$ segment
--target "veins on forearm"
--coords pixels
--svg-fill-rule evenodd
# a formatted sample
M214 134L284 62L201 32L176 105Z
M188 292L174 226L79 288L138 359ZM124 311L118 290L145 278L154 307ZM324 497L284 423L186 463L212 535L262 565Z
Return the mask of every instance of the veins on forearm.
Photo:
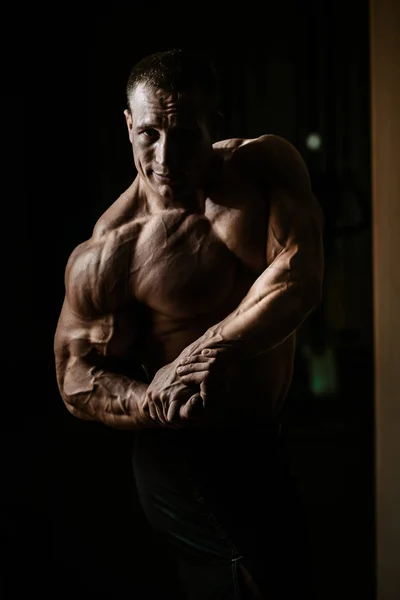
M140 425L140 419L138 407L138 401L147 388L146 384L132 379L120 373L111 373L89 364L78 358L72 358L66 371L62 386L63 395L66 404L72 414L77 411L86 415L92 420L103 422L104 424L116 427L129 427L133 428Z
M249 359L267 351L285 341L301 324L318 302L316 292L307 285L307 280L300 277L296 279L287 273L269 270L262 274L236 309L220 322L210 327L202 336L183 351L183 355L187 356L207 348L225 348L228 352L232 349L234 355Z

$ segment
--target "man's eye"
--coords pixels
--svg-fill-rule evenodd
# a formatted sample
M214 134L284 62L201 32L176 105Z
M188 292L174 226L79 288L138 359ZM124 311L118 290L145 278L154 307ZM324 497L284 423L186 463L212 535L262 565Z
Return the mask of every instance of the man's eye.
M153 138L158 136L158 132L154 129L150 128L141 132L141 133L144 137Z

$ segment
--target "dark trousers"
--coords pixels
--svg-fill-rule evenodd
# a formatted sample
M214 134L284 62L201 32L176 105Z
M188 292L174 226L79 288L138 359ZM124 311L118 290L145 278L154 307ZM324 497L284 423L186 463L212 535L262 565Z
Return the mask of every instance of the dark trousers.
M258 597L273 600L311 599L308 533L303 505L289 471L284 439L279 424L274 423L255 427L237 427L224 430L149 430L138 433L135 440L133 459L134 474L140 501L146 516L162 544L165 557L175 571L181 597L190 600L243 600L257 597L249 592L249 577L260 593Z

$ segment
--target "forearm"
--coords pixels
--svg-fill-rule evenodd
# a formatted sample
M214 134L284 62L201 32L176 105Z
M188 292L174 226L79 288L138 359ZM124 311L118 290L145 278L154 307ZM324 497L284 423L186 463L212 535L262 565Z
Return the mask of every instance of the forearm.
M302 280L289 282L281 281L271 281L267 288L261 276L255 283L238 307L224 319L212 326L197 340L188 346L182 353L182 357L196 353L206 348L221 348L232 349L235 355L239 355L249 359L266 352L285 341L298 328L308 315L319 303L319 295L318 286L306 283Z
M117 429L138 430L156 426L156 423L149 421L141 409L148 386L147 383L134 380L122 374L112 373L87 364L83 359L72 359L63 376L58 377L59 387L64 403L71 414L81 419L95 421Z

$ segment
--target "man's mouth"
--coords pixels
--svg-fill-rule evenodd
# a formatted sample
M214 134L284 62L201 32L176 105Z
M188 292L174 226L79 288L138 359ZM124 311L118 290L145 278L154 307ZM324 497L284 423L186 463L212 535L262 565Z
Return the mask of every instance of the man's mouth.
M169 184L174 184L179 183L179 182L182 177L181 175L171 174L166 175L153 171L154 174L157 180L162 183Z

